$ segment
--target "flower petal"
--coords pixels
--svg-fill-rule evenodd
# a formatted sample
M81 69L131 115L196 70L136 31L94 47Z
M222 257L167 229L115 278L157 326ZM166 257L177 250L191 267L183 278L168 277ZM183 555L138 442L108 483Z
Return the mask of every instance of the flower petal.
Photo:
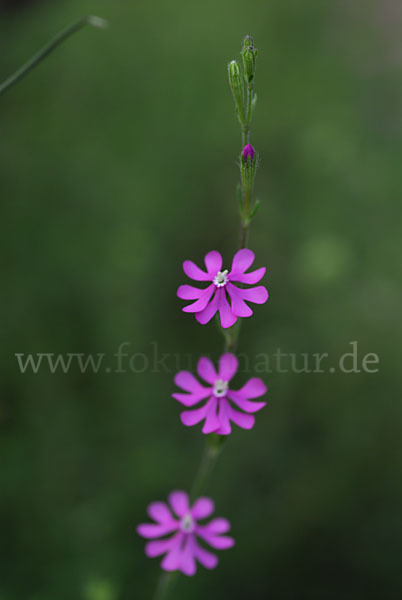
M249 430L254 426L255 422L255 417L249 414L245 414L237 411L231 407L229 407L228 412L230 420L232 421L241 428Z
M204 567L208 569L212 569L216 567L218 563L218 557L215 555L209 552L200 546L198 544L195 540L194 542L194 555L197 559Z
M184 517L189 510L189 498L187 493L183 491L175 491L171 492L168 498L170 504L173 510L178 517Z
M208 410L210 402L214 399L212 397L209 402L208 402L203 406L201 408L190 411L183 411L180 415L181 420L184 425L188 426L192 426L198 423L204 419Z
M211 281L211 276L207 273L203 271L193 262L189 260L185 260L183 264L183 269L185 274L190 278L197 281Z
M218 417L217 409L218 407L218 400L214 397L208 402L208 410L207 410L205 423L202 429L202 433L206 434L211 433L215 431L220 428L220 421Z
M216 251L211 251L205 256L204 260L209 276L213 278L222 267L222 257L220 253Z
M215 294L210 302L202 312L195 313L195 317L198 322L202 324L205 324L209 322L218 310L219 302L219 289L217 289Z
M147 557L151 558L162 555L171 549L175 545L177 536L181 534L176 534L170 538L166 539L148 542L145 547L145 553Z
M180 564L182 556L181 547L182 542L183 538L183 533L180 533L175 537L174 542L167 554L162 561L161 564L162 569L169 571L174 571L179 569Z
M177 291L177 296L182 299L187 300L192 300L197 299L201 296L204 291L204 289L197 288L189 285L180 285Z
M213 393L211 388L205 388L202 392L198 392L194 394L174 393L171 396L185 406L189 407L193 406Z
M203 526L197 526L196 531L198 532L199 530L206 531L212 535L220 534L228 532L230 529L230 524L228 520L224 518L219 517L212 520L207 524Z
M183 548L182 549L180 564L179 568L185 575L189 576L193 576L196 572L196 564L194 552L194 535L189 535L186 540Z
M210 300L210 299L216 288L213 284L212 284L202 291L198 300L191 304L184 307L182 312L199 312L204 310Z
M239 293L240 289L228 282L227 287L228 293L231 299L231 304L232 312L238 317L250 317L253 313L252 309L246 304Z
M157 501L152 503L148 506L147 511L150 517L155 521L162 524L173 521L172 515L168 507L164 502L159 502Z
M261 396L265 394L267 390L267 388L263 381L259 378L251 378L240 390L236 391L236 395L246 397L244 398L250 399L255 398Z
M218 378L215 368L211 360L206 357L202 357L198 362L197 367L197 371L199 376L203 379L209 383L213 385Z
M231 432L231 427L229 417L229 412L230 406L228 402L225 398L221 398L219 406L219 417L220 427L216 431L217 434L224 435L229 435Z
M259 282L265 274L266 270L265 266L258 269L249 273L233 273L229 276L231 281L236 281L247 284L254 284Z
M254 413L260 410L266 406L266 402L252 402L247 399L244 395L237 391L229 390L226 396L231 400L242 410L247 413Z
M225 353L220 357L219 364L219 378L225 381L231 380L236 373L238 369L238 360L235 355L229 353Z
M194 503L191 509L191 514L195 520L202 519L207 517L214 512L214 502L210 498L206 497L199 497Z
M207 534L203 538L209 545L216 549L227 549L233 547L236 541L231 537L227 536L211 536Z
M179 371L174 378L174 382L178 387L183 389L186 391L193 393L201 393L205 389L200 383L194 376L191 372L187 371Z
M225 328L231 327L237 320L237 316L234 315L232 311L226 298L226 294L223 288L217 289L217 296L219 293L219 309L221 324L222 327Z
M137 528L137 533L144 538L149 539L160 537L172 532L178 528L178 523L172 520L171 522L162 524L140 524Z
M245 289L241 289L237 288L238 293L243 300L251 302L258 304L262 304L266 302L268 298L268 292L264 286L258 286L253 288Z
M229 275L230 277L234 274L241 274L245 272L251 265L254 261L255 257L254 253L249 249L240 249L234 256L232 263L231 271Z

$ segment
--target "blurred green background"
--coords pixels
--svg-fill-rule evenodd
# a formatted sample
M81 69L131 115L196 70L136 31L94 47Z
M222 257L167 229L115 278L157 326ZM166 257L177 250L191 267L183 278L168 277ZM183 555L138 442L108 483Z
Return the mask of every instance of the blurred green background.
M401 335L402 43L402 11L396 1L305 0L170 2L78 1L2 3L0 74L5 78L59 29L87 12L108 18L110 30L82 30L0 100L2 387L0 402L0 498L1 520L0 600L126 600L151 598L160 563L146 558L134 526L145 520L147 503L189 486L205 442L199 428L184 428L179 421L180 408L172 398L174 369L133 373L81 372L75 364L69 372L20 372L15 353L107 353L111 366L120 343L129 341L128 353L159 353L220 356L222 341L214 324L202 327L181 311L175 288L185 282L180 263L188 257L200 263L204 254L215 247L229 260L239 241L235 194L240 137L226 76L226 62L238 56L243 35L252 33L259 51L256 90L259 98L251 140L262 156L256 189L262 205L251 231L251 246L257 254L256 266L267 264L270 301L243 324L239 350L252 357L259 353L328 353L337 360L357 340L359 358L372 351L380 357L378 373L279 373L275 367L263 376L269 387L269 405L259 414L253 432L235 429L205 492L215 498L217 514L230 518L236 548L220 554L220 567L212 573L200 568L195 579L180 577L173 593L175 599L261 598L311 600L400 599L402 595L402 472L400 368Z

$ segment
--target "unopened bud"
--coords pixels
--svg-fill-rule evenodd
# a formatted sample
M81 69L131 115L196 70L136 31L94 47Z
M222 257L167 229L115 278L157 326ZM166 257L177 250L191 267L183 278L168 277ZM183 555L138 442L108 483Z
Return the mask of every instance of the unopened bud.
M237 114L241 124L244 118L243 107L243 81L239 64L233 59L228 66L228 70L229 82L234 100Z
M249 157L252 162L255 156L255 151L252 145L251 144L247 144L243 149L242 151L242 155L245 162L248 162Z
M257 155L254 148L250 143L244 146L241 154L240 165L241 177L243 189L246 191L251 192L253 187L256 173L257 165Z
M244 76L247 83L251 83L255 75L256 63L257 50L254 46L254 39L250 36L246 36L243 41L243 46L241 54L242 56L244 71Z

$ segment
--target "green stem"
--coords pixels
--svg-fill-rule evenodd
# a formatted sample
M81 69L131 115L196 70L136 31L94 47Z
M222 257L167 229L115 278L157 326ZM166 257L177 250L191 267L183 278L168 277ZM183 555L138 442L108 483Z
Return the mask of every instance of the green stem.
M248 241L249 227L249 223L242 223L241 228L240 247L242 249L247 247Z
M41 49L35 54L14 73L3 82L0 85L0 96L24 77L61 44L72 35L87 25L99 28L105 28L107 25L107 21L97 16L85 16L61 31Z
M250 82L247 88L247 111L246 115L247 125L247 143L249 143L250 130L251 114L252 99L253 93L253 86Z
M190 501L193 502L198 496L205 485L208 478L211 474L217 459L220 454L222 444L224 440L224 437L216 434L210 434L207 438L201 461L190 492Z
M157 587L154 595L153 600L164 600L167 596L168 591L172 588L172 584L174 583L177 572L163 572L159 578Z
M190 501L192 504L204 488L208 479L210 476L220 454L227 437L216 434L208 434L200 464L191 488L190 497ZM241 220L241 232L240 249L247 248L248 235L250 223L249 215L252 199L252 190L242 187L242 192L243 214ZM218 316L217 319L218 326L224 338L224 352L235 352L243 319L239 319L232 327L225 329L220 326ZM250 131L251 111L253 91L253 84L249 84L247 88L247 94L246 117L240 119L243 147L249 142L250 136ZM154 600L166 600L170 584L175 573L164 573L160 576Z
M244 127L242 130L242 149L248 143L249 133L248 128L249 127L245 126Z
M243 197L243 211L241 223L240 249L246 248L248 243L248 234L250 223L250 218L249 218L251 207L252 200L252 196L251 189L247 189L243 187L242 195Z
M242 145L243 147L250 142L250 132L251 112L253 93L253 85L249 83L247 87L246 104L246 111L245 118L241 121L242 125Z

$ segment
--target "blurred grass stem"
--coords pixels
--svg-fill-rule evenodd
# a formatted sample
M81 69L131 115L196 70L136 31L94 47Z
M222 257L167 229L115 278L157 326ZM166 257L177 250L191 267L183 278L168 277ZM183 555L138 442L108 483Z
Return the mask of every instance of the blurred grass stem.
M66 40L87 25L99 28L106 28L108 25L107 21L99 17L89 15L80 19L60 32L44 46L16 71L2 83L0 85L0 96L23 78L60 45Z

